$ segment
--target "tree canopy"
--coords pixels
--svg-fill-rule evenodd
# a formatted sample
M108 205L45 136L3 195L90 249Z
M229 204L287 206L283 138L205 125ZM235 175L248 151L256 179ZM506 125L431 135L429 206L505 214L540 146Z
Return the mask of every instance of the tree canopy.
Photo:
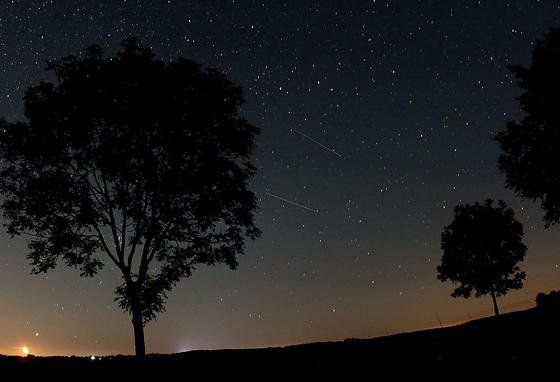
M92 276L109 261L115 264L122 274L122 284L115 289L118 304L131 314L135 332L137 355L144 355L143 326L163 311L167 294L179 280L190 275L198 264L214 265L220 263L236 268L238 255L243 253L245 238L255 239L261 233L254 223L256 199L247 184L256 171L250 160L259 129L237 115L243 100L241 88L213 69L202 70L196 62L182 58L171 61L157 58L151 50L132 38L126 40L116 57L105 58L99 46L91 46L79 55L49 62L47 69L56 75L57 82L44 82L27 90L24 100L26 122L15 123L0 121L0 191L3 195L2 209L9 235L28 235L29 258L35 273L47 272L61 262L80 271L82 276Z
M468 204L456 206L454 210L454 219L451 224L445 227L441 237L441 248L443 252L441 263L437 268L438 273L437 278L442 281L450 281L458 285L450 296L468 298L474 293L475 297L490 294L493 300L495 314L498 315L496 297L504 295L511 289L520 289L526 276L525 272L521 271L518 264L523 261L527 247L522 243L523 231L521 223L515 219L513 211L501 200L494 206L493 201L489 199L482 203Z
M516 77L523 92L518 98L524 116L519 122L514 121L508 122L505 130L499 133L496 137L502 152L498 160L498 167L506 176L506 187L524 198L540 201L542 207L545 212L544 219L547 227L560 222L560 150L560 29L551 29L543 40L537 40L533 50L531 66L526 68L519 65L510 66L510 69Z

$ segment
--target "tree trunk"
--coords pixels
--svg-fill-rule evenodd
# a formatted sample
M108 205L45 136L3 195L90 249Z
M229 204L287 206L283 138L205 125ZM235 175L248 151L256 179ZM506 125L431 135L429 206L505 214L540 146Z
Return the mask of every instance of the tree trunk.
M499 311L497 303L497 300L494 291L490 291L492 292L490 293L493 301L494 312L496 316L499 316Z
M143 323L142 313L141 309L137 306L132 306L132 322L134 330L135 348L136 358L140 359L144 358L145 354L144 326Z

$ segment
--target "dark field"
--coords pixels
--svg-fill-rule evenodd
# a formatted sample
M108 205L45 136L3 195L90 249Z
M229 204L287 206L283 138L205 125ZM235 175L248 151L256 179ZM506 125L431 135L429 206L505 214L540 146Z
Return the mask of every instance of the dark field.
M338 342L315 343L278 348L236 350L194 351L171 355L150 354L141 362L130 356L111 356L93 361L84 357L0 357L0 369L9 375L27 376L33 374L38 376L55 375L72 377L78 380L121 375L130 377L151 378L177 376L179 380L227 378L261 380L279 379L296 380L304 376L310 377L314 380L353 376L352 380L368 380L375 375L390 376L423 374L428 371L435 377L456 377L480 373L480 378L489 373L501 374L543 370L543 365L550 367L550 371L556 375L552 366L559 360L560 333L558 327L560 315L557 309L532 309L472 321L455 327L441 328L370 339L349 339Z

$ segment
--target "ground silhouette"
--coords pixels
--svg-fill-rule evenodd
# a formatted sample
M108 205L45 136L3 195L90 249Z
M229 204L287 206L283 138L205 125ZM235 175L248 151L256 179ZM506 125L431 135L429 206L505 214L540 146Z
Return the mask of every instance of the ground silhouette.
M169 355L149 354L142 363L129 356L103 357L94 361L85 357L0 357L0 369L24 373L36 373L45 375L63 370L70 375L76 371L89 376L104 375L172 375L193 377L200 376L211 379L220 377L270 380L287 379L298 380L302 377L311 377L315 380L328 379L334 376L356 376L422 374L436 371L442 373L445 366L468 365L460 374L484 372L486 376L493 371L503 375L541 367L556 358L560 334L558 327L560 316L558 294L554 292L549 295L540 294L538 300L551 299L545 308L542 304L534 308L471 321L457 326L425 330L370 339L349 339L337 342L314 343L277 348L238 350L193 351ZM496 369L499 365L508 367Z

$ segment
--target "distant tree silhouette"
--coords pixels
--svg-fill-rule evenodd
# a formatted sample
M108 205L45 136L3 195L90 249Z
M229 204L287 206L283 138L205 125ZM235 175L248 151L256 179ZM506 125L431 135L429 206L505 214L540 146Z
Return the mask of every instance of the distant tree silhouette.
M546 227L560 222L560 141L560 29L551 29L543 40L537 40L533 50L531 66L527 68L517 65L511 66L510 69L517 78L519 85L524 91L518 99L525 116L520 122L508 122L506 129L495 137L502 151L498 161L498 167L506 176L506 187L514 191L522 197L532 200L539 200L545 212L544 218Z
M469 298L473 292L477 298L489 294L492 298L495 315L499 314L496 298L506 294L509 289L520 289L526 276L525 272L520 271L518 264L523 260L527 247L522 243L523 231L521 223L515 219L513 211L507 207L504 201L499 201L495 207L492 200L488 199L482 204L478 203L455 206L453 222L444 228L441 239L441 246L443 253L441 264L437 268L438 273L437 278L442 281L449 280L459 285L450 296Z
M197 265L224 263L233 269L238 265L236 257L243 252L245 238L255 239L261 233L254 224L255 196L248 188L248 181L256 171L249 161L258 129L238 116L238 107L244 102L241 89L215 70L202 70L195 62L181 58L174 61L162 60L132 37L122 44L123 48L114 58L105 58L99 46L91 46L78 57L70 56L47 64L59 81L55 83L44 82L27 90L25 97L25 114L27 122L16 123L0 122L0 190L3 195L3 211L9 235L30 235L28 258L35 274L46 272L61 262L80 271L82 276L93 276L109 259L122 274L122 284L117 287L115 301L132 316L136 355L145 355L143 326L163 311L167 294L181 278L189 277Z

